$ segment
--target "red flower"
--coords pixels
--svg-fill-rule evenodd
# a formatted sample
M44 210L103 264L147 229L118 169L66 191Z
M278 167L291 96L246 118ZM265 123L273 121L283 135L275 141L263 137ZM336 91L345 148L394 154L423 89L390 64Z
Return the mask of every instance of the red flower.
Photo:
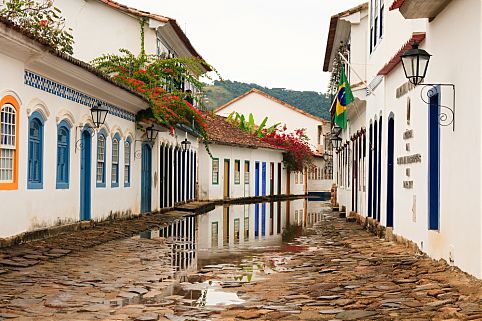
M165 73L169 73L168 74L173 72L174 71L170 68L166 68L163 70Z
M43 19L45 20L40 20L39 23L39 25L43 27L47 26L48 22L48 20Z

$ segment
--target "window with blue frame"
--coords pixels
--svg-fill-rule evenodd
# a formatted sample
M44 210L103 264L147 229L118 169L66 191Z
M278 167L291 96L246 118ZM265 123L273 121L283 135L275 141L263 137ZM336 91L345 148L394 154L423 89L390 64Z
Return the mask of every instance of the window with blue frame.
M96 186L99 187L105 187L106 185L105 175L106 173L106 160L106 137L105 133L102 131L98 134L97 143L97 156L96 179Z
M27 189L43 189L43 129L44 121L42 116L38 112L34 112L29 118L28 157L28 178Z
M112 143L112 157L111 178L111 187L118 187L119 185L119 156L120 136L117 134L115 134Z
M130 186L130 182L131 162L131 141L128 137L124 144L124 187L128 187Z
M63 121L58 125L57 132L57 150L56 189L69 189L69 179L70 165L69 161L70 159L69 155L70 151L70 127L67 122Z

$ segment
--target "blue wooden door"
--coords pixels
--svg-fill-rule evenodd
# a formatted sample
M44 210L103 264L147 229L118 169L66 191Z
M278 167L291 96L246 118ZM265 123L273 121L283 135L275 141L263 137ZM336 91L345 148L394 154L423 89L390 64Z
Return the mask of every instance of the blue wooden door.
M259 162L255 162L255 196L259 196L260 194L260 187L259 183L260 173L260 166ZM255 236L258 237L259 235L259 203L255 204Z
M429 150L428 164L429 172L428 182L429 206L429 230L439 230L440 221L439 223L440 215L440 129L439 124L440 116L439 105L440 95L438 93L430 97L429 106Z
M266 196L267 181L267 173L266 162L263 162L262 165L262 195L265 196ZM265 236L266 234L266 203L262 203L262 236Z
M142 146L142 155L141 178L141 213L151 212L151 193L152 171L152 153L151 146L147 143Z
M81 158L80 167L81 171L80 176L80 220L91 220L91 135L89 130L84 130L81 135Z
M387 220L386 227L393 227L394 223L394 117L390 117L388 124L388 143L387 141L388 146L387 165Z

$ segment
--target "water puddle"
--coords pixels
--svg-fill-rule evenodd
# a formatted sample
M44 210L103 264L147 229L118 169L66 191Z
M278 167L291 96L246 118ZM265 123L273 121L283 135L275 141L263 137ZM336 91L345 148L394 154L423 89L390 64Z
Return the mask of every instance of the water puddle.
M152 306L167 306L184 315L199 315L202 308L218 309L226 306L242 304L253 299L245 296L241 289L244 284L255 283L271 274L287 271L286 264L292 259L290 253L305 252L316 250L304 245L300 238L304 229L323 219L323 210L328 203L317 201L297 200L289 202L239 205L227 207L220 206L207 214L182 218L167 227L141 233L138 239L161 239L169 249L168 256L171 263L171 271L163 281L171 284L156 296L141 296L139 303Z

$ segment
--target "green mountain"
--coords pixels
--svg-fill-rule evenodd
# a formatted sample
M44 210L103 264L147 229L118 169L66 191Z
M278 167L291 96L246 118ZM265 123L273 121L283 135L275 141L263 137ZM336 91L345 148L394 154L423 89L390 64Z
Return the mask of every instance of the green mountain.
M214 84L205 87L206 101L206 105L209 110L214 109L247 92L253 88L258 89L289 104L294 106L311 114L326 119L330 119L329 109L331 102L329 95L311 91L298 91L281 88L268 88L253 83L249 84L235 81L226 80L224 81L214 81Z

